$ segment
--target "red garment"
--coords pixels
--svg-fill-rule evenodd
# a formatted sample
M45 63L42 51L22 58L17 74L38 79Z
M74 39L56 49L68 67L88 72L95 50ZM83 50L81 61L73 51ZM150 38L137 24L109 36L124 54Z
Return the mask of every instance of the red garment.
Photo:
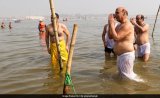
M44 31L45 27L46 26L44 22L40 22L39 27L40 31Z

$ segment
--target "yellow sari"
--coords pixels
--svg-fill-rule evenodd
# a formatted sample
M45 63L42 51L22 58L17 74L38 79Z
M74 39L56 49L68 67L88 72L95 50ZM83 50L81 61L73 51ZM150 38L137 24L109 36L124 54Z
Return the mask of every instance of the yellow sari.
M59 69L59 62L57 48L56 43L52 43L50 44L51 54L51 62L54 69ZM66 49L66 47L65 40L62 40L58 43L60 44L60 48L61 56L63 64L63 70L67 69L66 68L66 66L68 59L68 53Z

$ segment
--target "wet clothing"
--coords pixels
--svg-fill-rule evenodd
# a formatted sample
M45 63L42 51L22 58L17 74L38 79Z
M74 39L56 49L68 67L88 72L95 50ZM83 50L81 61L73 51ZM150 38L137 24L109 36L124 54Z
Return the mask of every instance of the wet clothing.
M59 66L59 63L58 60L59 62L57 49L56 43L52 43L50 44L51 54L51 61L54 66ZM66 45L64 40L62 40L58 43L60 44L60 48L61 56L63 63L68 61L68 53L66 49Z
M110 52L114 53L113 48L115 43L114 40L109 38L108 33L108 29L109 29L107 24L106 31L105 40L106 44L105 47L105 52L112 53ZM117 22L115 25L115 28L118 24Z
M106 33L105 38L106 46L111 49L113 48L115 43L114 44L114 40L109 38L108 33L108 24L106 28Z
M133 69L135 57L135 51L131 52L128 52L124 53L119 56L117 56L117 64L119 72L121 76L124 76L132 80L134 80L137 75L133 72Z
M111 48L105 47L105 52L112 53L110 52L114 53L113 48Z
M138 53L138 57L141 57L145 54L150 53L150 43L146 43L142 45L138 45L137 49Z

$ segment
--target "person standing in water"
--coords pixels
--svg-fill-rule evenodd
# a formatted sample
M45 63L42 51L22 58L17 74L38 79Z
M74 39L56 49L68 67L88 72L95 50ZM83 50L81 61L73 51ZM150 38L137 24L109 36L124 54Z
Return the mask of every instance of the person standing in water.
M105 57L110 56L111 56L111 54L112 52L115 56L114 50L113 52L114 43L115 43L113 39L111 39L108 37L108 33L109 29L108 30L109 26L107 23L104 27L102 35L103 46L104 44ZM116 26L119 24L116 22L115 25Z
M6 28L5 27L4 21L3 23L2 21L1 28L2 29Z
M68 60L68 53L69 49L68 46L69 48L70 33L67 27L63 24L59 22L59 15L56 13L55 12L56 16L57 20L56 18L58 36L60 47L61 57L63 62L63 66L64 64L65 66ZM58 55L56 43L56 37L54 33L52 32L54 32L53 28L52 23L48 25L47 24L46 31L46 42L48 53L51 54L51 61L54 67L55 66L59 66L58 61L59 57L58 59ZM53 19L53 16L51 16L51 23ZM65 39L66 37L66 41ZM66 66L65 67L66 70Z
M45 34L46 30L45 32L46 24L41 20L40 19L38 27L40 39L43 38L45 38Z
M12 25L10 21L9 24L9 29L12 29Z
M42 19L39 21L38 29L39 31L39 38L41 42L42 47L43 46L46 46L45 38L46 36L46 29L45 31L46 25Z
M109 28L109 38L113 38L115 40L114 51L117 56L117 65L119 73L122 77L125 77L132 80L136 80L135 79L137 75L134 73L133 69L135 57L135 52L133 44L134 40L134 28L132 24L128 19L128 11L123 7L118 7L115 12L115 14L111 13L108 18ZM118 21L120 23L116 28L115 25L115 17L117 22Z
M144 20L144 16L140 14L141 15L137 15L136 17L136 21L134 18L130 18L132 19L130 20L133 25L135 26L135 30L136 38L135 44L137 44L137 47L138 57L143 58L144 63L145 62L149 60L150 53L150 49L149 34L149 24L145 23Z

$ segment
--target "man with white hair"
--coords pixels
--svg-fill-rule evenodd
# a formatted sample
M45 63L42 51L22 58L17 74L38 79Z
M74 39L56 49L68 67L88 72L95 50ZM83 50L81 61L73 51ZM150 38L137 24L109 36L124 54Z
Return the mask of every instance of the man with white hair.
M134 80L136 76L136 75L133 71L134 62L135 58L135 52L133 44L134 40L134 28L130 21L129 21L127 17L128 17L128 11L123 7L118 7L115 12L115 14L111 13L108 18L109 28L109 37L114 39L115 40L114 51L117 56L117 64L119 72L121 76L124 76L132 80ZM115 17L117 22L118 21L120 23L116 28L115 25Z

